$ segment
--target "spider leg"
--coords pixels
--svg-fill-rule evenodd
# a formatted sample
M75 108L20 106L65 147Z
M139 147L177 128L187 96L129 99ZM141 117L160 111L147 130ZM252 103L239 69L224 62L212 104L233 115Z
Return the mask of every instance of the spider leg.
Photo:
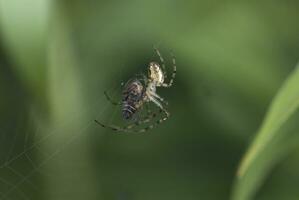
M108 128L115 131L132 132L140 132L137 130L132 130L132 128L134 128L142 124L147 123L151 121L151 119L155 118L158 114L163 112L165 112L161 109L160 108L158 113L152 112L151 113L149 116L142 120L138 121L135 122L127 126L121 127L113 125L106 125L102 123L97 120L95 120L96 123L105 128ZM145 131L140 131L143 132Z
M152 96L158 99L163 103L166 105L168 105L168 102L166 101L156 93L154 92L149 92L151 96Z
M166 117L162 119L164 120L161 121L165 121L168 117L169 119L169 115L170 115L168 111L165 109L164 108L160 102L154 97L150 95L148 95L149 101L152 101L154 103L165 113Z
M138 130L137 130L134 132L140 133L145 132L149 130L154 128L156 126L162 123L168 119L170 115L165 109L161 110L163 109L160 109L161 112L164 112L165 115L166 116L158 120L154 123L142 129Z
M97 120L95 120L96 123L105 128L107 128L111 129L115 131L119 131L123 129L122 128L112 125L106 125L102 123Z
M164 99L154 92L149 90L150 91L147 90L144 97L144 101L147 102L153 102L158 108L159 106L159 113L157 114L158 113L153 113L147 109L147 114L148 116L144 119L135 121L135 122L124 127L112 125L106 125L96 120L95 121L96 123L105 128L108 128L115 131L124 132L135 132L139 133L144 132L151 129L167 120L168 119L170 115L168 111L162 106L162 102L163 103L167 105L167 103ZM136 129L139 125L147 123L150 123L152 119L156 117L156 116L162 112L165 116L162 117L158 120L142 129ZM172 78L169 83L169 84L164 83L161 87L170 87L172 84L176 74L176 66L174 56L173 58L173 71ZM104 93L108 101L109 101L114 105L121 105L121 102L118 103L111 100L109 96L106 91ZM146 84L147 79L143 76L142 78L145 82ZM161 61L164 65L164 61L162 57L161 56ZM158 55L160 55L159 51L157 50Z
M151 101L155 104L161 109L164 110L164 108L160 102L153 96L152 96L150 92L147 96L148 96L149 100L150 101Z
M163 83L162 86L163 87L171 87L175 78L176 74L176 61L174 56L172 52L171 54L172 56L173 68L173 72L170 80L168 84L167 83Z
M121 102L116 102L112 100L106 91L104 91L104 94L109 102L112 104L117 106L118 104L118 106L121 105Z
M165 64L164 60L159 50L155 47L154 48L154 49L158 56L160 60L162 65L160 66L162 66L164 78L167 78L167 76Z
M165 112L164 111L164 109L159 108L159 111L158 112L154 112L149 108L149 104L147 102L144 106L146 110L147 114L147 117L141 120L140 119L141 123L138 124L146 123L150 122L150 120L154 118L161 113Z
M152 112L151 110L147 110L147 117L145 117L145 118L135 122L134 125L137 126L141 125L142 124L148 123L154 118L158 116L156 115L160 115L159 114L164 112L165 111L161 109L160 108L158 112ZM129 124L130 128L132 128L132 125L134 124L130 125Z
M152 96L150 92L148 96L149 100L150 101L151 101L157 105L160 109L162 109L165 114L166 114L167 118L169 117L169 114L167 110L165 110L161 103L153 96Z

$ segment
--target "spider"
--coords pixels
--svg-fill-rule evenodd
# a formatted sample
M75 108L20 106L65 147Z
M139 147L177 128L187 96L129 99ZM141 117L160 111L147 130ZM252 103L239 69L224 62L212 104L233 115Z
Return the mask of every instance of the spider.
M141 78L136 77L129 80L124 86L122 92L122 102L117 102L113 101L105 91L104 93L108 101L115 105L122 107L122 117L126 120L130 120L145 106L147 107L150 102L153 102L159 109L158 113L154 113L148 110L147 115L144 119L137 120L129 125L123 127L112 125L106 125L96 120L94 121L105 128L109 128L115 131L124 132L144 132L153 128L168 119L170 115L168 111L164 108L162 104L167 105L166 101L156 93L156 87L164 87L168 88L172 86L174 79L176 75L176 62L174 57L172 53L173 71L169 84L164 82L167 77L164 60L157 48L153 48L160 59L162 68L160 66L157 62L150 62L148 68L148 77L142 74ZM160 119L155 121L151 124L143 128L139 129L134 129L143 124L149 123L160 113L163 113L164 116Z

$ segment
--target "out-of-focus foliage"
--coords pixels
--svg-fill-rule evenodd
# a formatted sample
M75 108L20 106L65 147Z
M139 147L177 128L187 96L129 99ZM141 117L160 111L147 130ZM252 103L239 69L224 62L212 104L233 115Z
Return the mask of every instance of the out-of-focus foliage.
M259 187L264 177L272 166L291 150L298 145L298 136L297 132L298 128L299 84L299 68L297 68L290 77L289 77L277 96L273 101L269 111L263 124L247 154L246 153L242 164L237 172L238 180L234 193L234 199L251 199L254 193Z
M253 199L295 199L299 196L298 145L295 135L298 131L294 113L288 121L293 124L291 134L284 134L289 126L277 131L274 143L269 143L267 131L281 125L271 121L270 117L283 117L293 105L286 100L290 97L289 89L296 93L298 78L293 74L276 98L276 94L298 61L299 43L299 3L292 1L189 1L159 0L143 1L100 1L0 0L0 109L1 113L0 158L0 199L102 199L106 200L199 199L246 199L249 193ZM141 72L146 73L148 63L153 60L158 61L158 57L154 54L153 45L158 46L167 63L168 74L172 72L170 52L174 52L177 63L177 76L173 88L157 90L169 103L170 119L146 134L120 134L104 129L93 122L96 118L107 123L119 124L119 108L115 108L106 101L103 91L108 90L116 100L120 99L121 83ZM266 147L258 150L245 166L243 175L234 183L239 164L257 130L261 130L253 144L262 143ZM263 120L271 103L270 110L263 126Z

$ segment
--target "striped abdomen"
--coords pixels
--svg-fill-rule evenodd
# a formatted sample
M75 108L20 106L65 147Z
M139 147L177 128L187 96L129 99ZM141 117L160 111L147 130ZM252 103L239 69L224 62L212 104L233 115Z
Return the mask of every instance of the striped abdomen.
M125 86L123 90L122 107L122 114L124 119L129 119L138 111L141 106L143 102L144 92L144 88L142 84L139 80L135 79L130 81L125 85Z

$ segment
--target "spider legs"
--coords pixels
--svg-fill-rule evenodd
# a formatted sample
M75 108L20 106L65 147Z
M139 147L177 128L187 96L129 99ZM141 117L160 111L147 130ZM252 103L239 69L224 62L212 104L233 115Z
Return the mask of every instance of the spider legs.
M159 50L155 47L154 48L154 49L158 56L161 62L163 71L164 78L167 78L167 76L165 64L164 60Z
M96 120L95 121L96 123L105 128L108 128L115 131L132 132L138 133L145 132L149 130L162 123L168 119L170 115L168 111L167 110L163 108L162 104L153 96L149 96L149 101L151 101L156 104L159 108L159 109L158 113L154 112L151 112L148 108L147 111L147 117L143 119L137 121L127 126L121 127L113 125L106 125ZM141 125L146 123L150 123L153 118L158 117L156 116L163 112L164 116L152 124L151 124L141 129L133 129ZM163 99L157 95L154 96L158 96L159 100Z
M160 107L159 112L160 113L164 113L165 116L156 121L152 124L147 126L142 129L141 129L136 132L142 133L140 132L145 132L149 130L162 123L168 119L170 115L168 111L163 108L161 104L157 100L153 98L153 102ZM157 115L154 113L153 113L149 116L153 116L150 118L144 119L143 122L150 122L151 119Z
M163 82L162 87L171 87L175 78L176 74L176 61L174 56L173 53L171 53L173 66L173 70L171 78L169 82L170 83L164 83ZM159 57L160 60L162 65L160 66L162 66L164 78L166 79L167 77L166 69L164 60L159 50L155 47L154 48L154 49Z
M142 129L138 130L138 132L145 132L151 129L167 120L169 118L170 114L165 110L161 110L161 111L165 111L163 112L167 115L165 117L158 120L153 124L150 125Z
M148 109L148 105L146 103L147 113L147 117L143 119L135 121L135 122L129 125L123 127L112 125L106 125L96 120L95 121L96 123L105 128L108 128L115 131L132 132L138 132L136 133L146 132L146 131L151 129L168 119L170 115L169 113L155 97L155 96L159 96L156 98L162 99L165 104L165 102L161 97L156 94L154 95L149 95L149 101L153 102L155 104L159 107L159 109L158 113L154 112L152 112ZM163 117L151 124L139 130L134 128L139 126L140 125L148 123L150 123L153 118L154 118L161 113L165 114L164 115Z
M166 105L168 105L168 102L164 100L164 99L154 92L149 92L150 96L154 97L153 100L154 98L157 102L157 98L159 100ZM155 104L156 104L161 108L161 105L157 104L159 103L161 102L156 103L156 101ZM151 100L153 101L152 98Z
M167 83L163 83L162 86L163 87L171 87L175 78L176 74L176 61L174 56L173 53L171 53L172 57L173 66L173 70L171 78L168 84Z
M132 129L138 126L143 124L148 123L159 114L163 112L165 113L165 110L159 109L159 112L157 113L154 112L149 115L149 116L142 120L136 122L127 126L122 127L111 125L106 125L96 120L95 121L96 123L105 128L109 128L112 130L117 131L130 132L134 132L139 133L144 132L151 129L157 125L161 123L167 119L169 115L167 113L167 117L162 118L156 121L155 123L148 126L142 129L138 130Z
M116 102L112 100L106 91L105 90L104 94L109 102L112 104L118 106L116 105L121 105L121 102Z
M169 113L162 105L155 97L151 96L149 96L149 100L156 104L166 115L166 116L163 121L164 121L168 118L170 114Z

